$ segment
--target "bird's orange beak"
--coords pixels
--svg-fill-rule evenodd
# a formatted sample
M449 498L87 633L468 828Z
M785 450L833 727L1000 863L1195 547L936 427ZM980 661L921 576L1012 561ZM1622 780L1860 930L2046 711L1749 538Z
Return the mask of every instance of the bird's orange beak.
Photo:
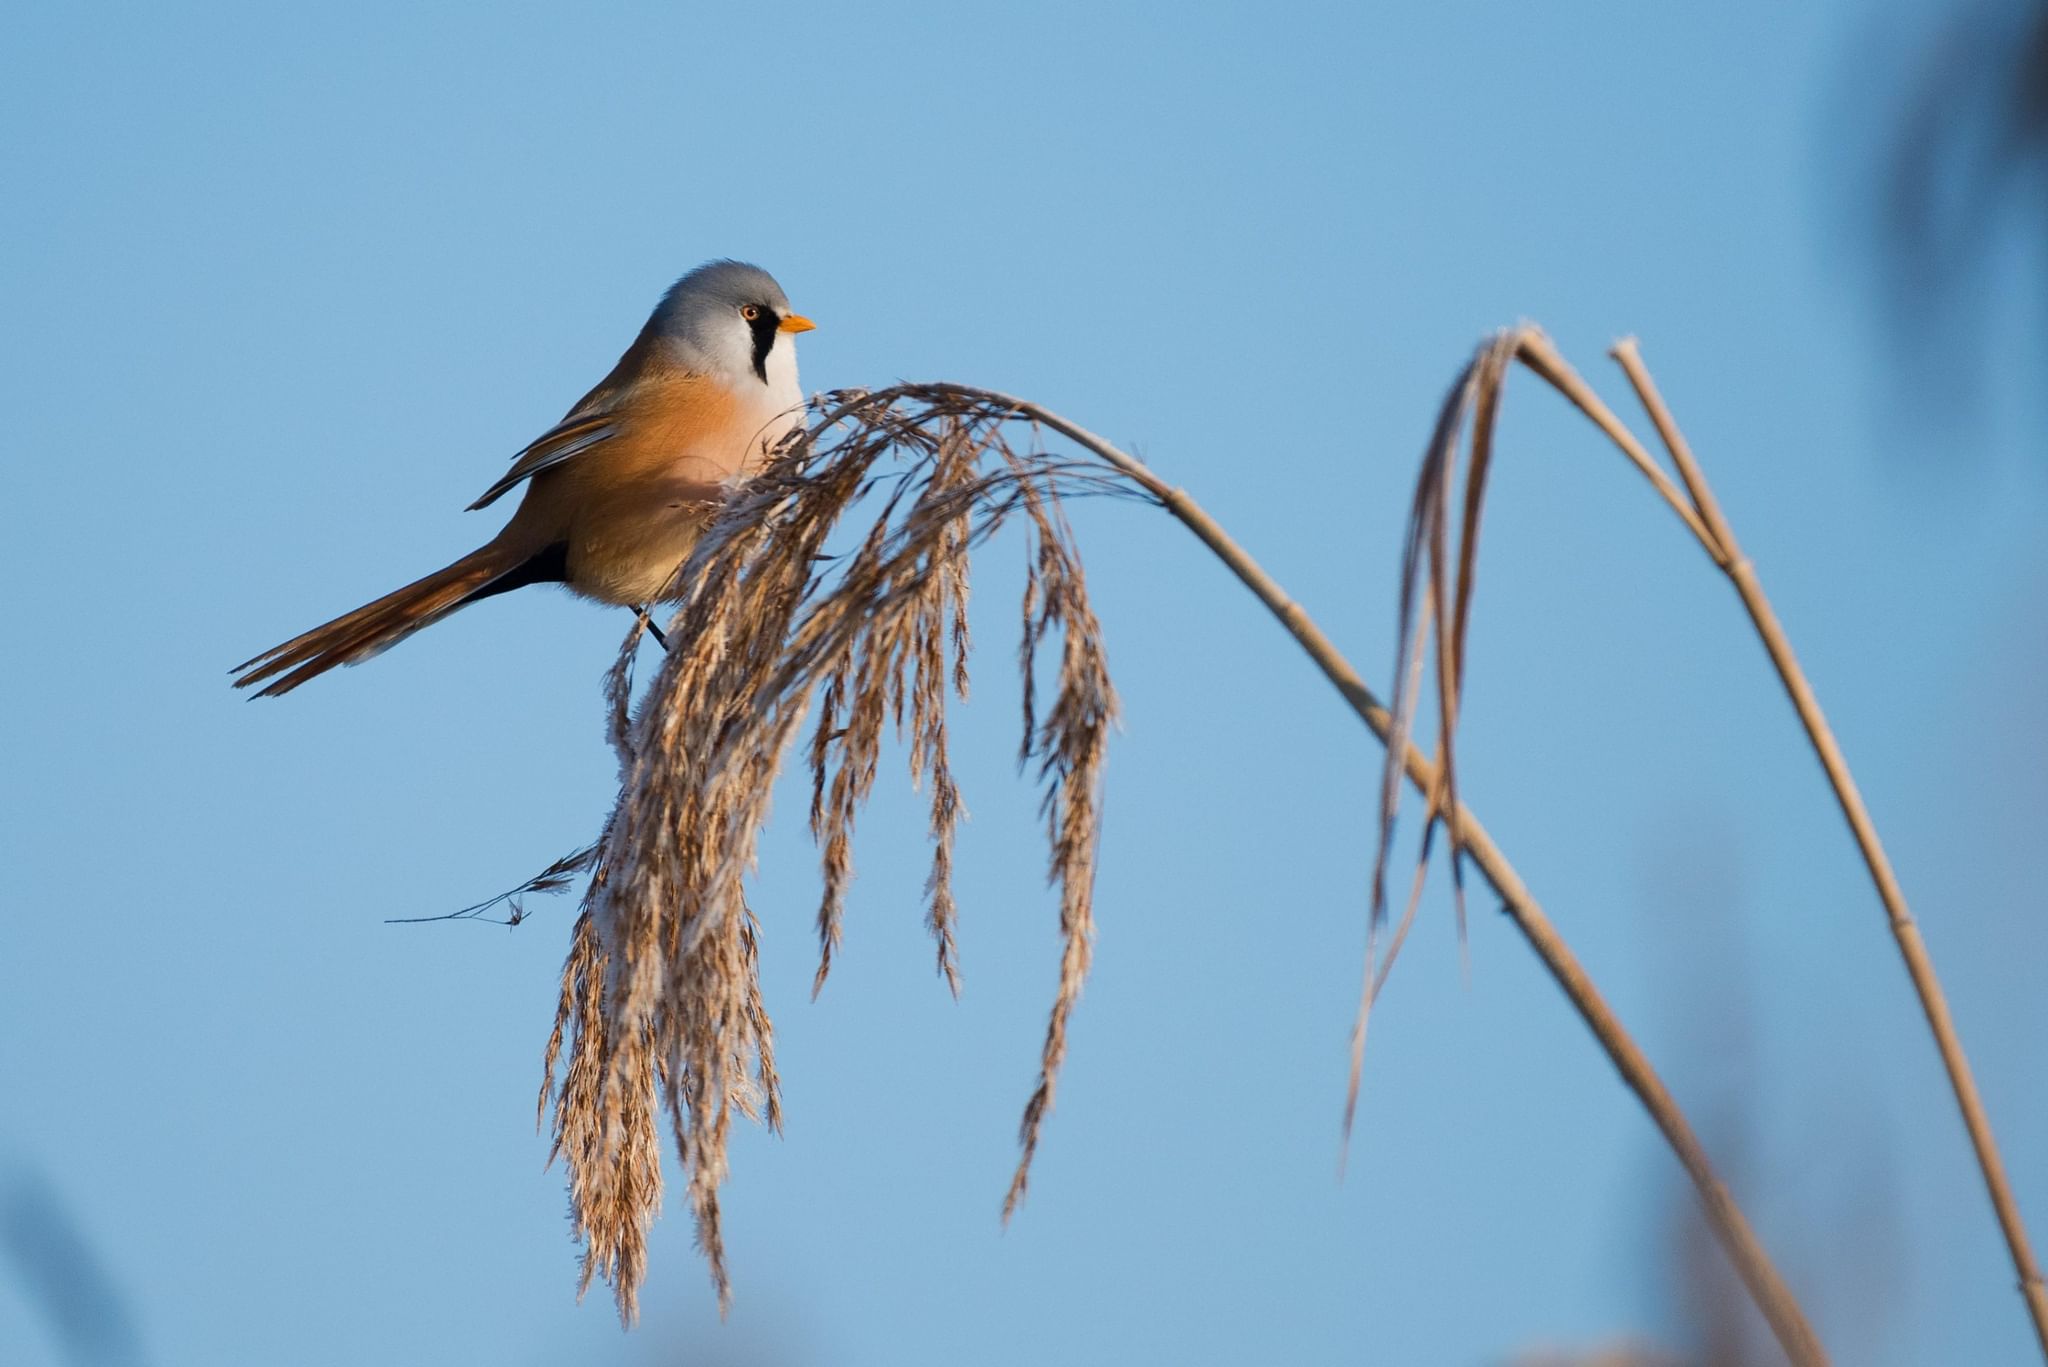
M817 325L806 317L792 313L783 317L778 327L779 332L792 334L806 332L815 329Z

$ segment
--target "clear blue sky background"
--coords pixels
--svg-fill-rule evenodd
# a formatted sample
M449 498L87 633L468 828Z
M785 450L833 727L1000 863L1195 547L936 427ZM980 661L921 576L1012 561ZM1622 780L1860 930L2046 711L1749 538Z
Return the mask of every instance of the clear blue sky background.
M866 819L846 950L821 1001L807 1000L815 864L786 793L758 886L789 1131L737 1142L727 1212L738 1303L723 1327L679 1211L658 1225L644 1328L623 1337L601 1292L577 1306L562 1187L530 1119L572 901L517 928L386 925L475 901L590 838L612 795L597 690L625 617L538 590L495 601L279 704L231 694L229 664L469 549L495 524L457 510L613 361L667 282L708 256L758 259L821 326L802 343L807 388L951 377L1027 393L1134 447L1205 501L1383 684L1399 535L1413 466L1443 385L1486 328L1535 318L1619 401L1603 347L1637 332L1796 638L1917 903L2036 1232L2048 1236L2048 931L2040 907L2048 550L2030 301L1989 307L1976 411L1925 410L1884 333L1855 178L1892 110L1861 5L1217 5L445 7L41 6L16 13L0 56L8 666L1 677L0 1177L53 1249L68 1226L127 1309L102 1361L221 1363L1487 1363L1533 1345L1683 1337L1670 1230L1689 1201L1656 1135L1506 921L1477 904L1465 980L1445 897L1436 897L1376 1021L1349 1177L1335 1176L1378 752L1272 622L1174 526L1135 508L1078 515L1129 718L1110 760L1098 962L1028 1206L1005 1233L996 1218L1058 961L1030 791L1012 777L1014 546L986 557L980 688L960 731L974 821L961 840L966 994L948 999L920 929L921 813L899 784ZM1475 631L1464 790L1698 1118L1843 1363L2026 1361L2023 1311L1939 1070L1851 845L1732 597L1612 451L1526 376L1510 392ZM15 1260L0 1279L0 1359L71 1361Z

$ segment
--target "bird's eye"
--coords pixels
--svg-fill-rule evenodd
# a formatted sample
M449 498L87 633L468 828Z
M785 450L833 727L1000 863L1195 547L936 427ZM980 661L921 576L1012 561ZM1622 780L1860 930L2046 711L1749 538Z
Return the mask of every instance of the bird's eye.
M756 321L760 316L761 311L758 306L750 304L741 307L740 311L742 318L749 322Z

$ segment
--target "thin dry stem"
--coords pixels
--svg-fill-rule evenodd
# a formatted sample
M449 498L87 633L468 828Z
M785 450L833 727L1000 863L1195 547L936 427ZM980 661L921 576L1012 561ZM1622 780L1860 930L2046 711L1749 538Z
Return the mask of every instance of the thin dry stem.
M1620 341L1610 352L1623 370L1677 468L1699 518L1710 552L1735 588L1818 756L1877 892L1946 1071L2007 1247L2044 1359L2048 1359L2048 1286L2036 1261L1985 1108L1930 955L1842 751L1748 557L1744 555L1693 454L1646 369L1634 338Z
M1716 554L1715 542L1695 508L1634 435L1562 357L1540 329L1526 325L1513 333L1516 358L1565 396L1611 439L1626 458L1640 471L1711 556Z

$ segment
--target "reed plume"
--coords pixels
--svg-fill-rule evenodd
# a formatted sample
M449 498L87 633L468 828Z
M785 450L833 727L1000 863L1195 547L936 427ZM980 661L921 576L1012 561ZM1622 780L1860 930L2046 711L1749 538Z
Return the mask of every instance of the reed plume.
M1062 500L1079 495L1141 493L1108 466L1011 441L1008 408L937 386L825 395L818 420L732 498L678 574L684 588L659 671L633 708L633 663L645 620L631 630L606 684L610 730L620 767L619 795L599 843L544 872L525 892L582 858L592 871L564 974L540 1106L568 1172L574 1227L585 1248L583 1277L609 1280L629 1321L644 1270L646 1234L662 1200L658 1118L665 1115L681 1161L698 1236L723 1304L729 1293L718 1200L733 1117L781 1123L771 1024L760 994L756 924L743 893L777 774L809 716L810 823L823 863L816 987L823 987L841 937L857 816L872 791L889 731L907 744L910 779L928 792L932 855L925 905L938 970L957 991L951 852L962 805L948 750L947 703L969 689L968 591L972 551L1010 521L1022 524L1029 546L1019 661L1025 685L1020 756L1041 782L1050 879L1058 888L1063 955L1036 1085L1023 1111L1020 1158L1003 1205L1006 1219L1023 1196L1090 959L1100 780L1117 706L1102 638ZM872 496L877 517L848 554L828 555L828 539L851 506ZM1040 654L1056 647L1049 700L1040 695Z

